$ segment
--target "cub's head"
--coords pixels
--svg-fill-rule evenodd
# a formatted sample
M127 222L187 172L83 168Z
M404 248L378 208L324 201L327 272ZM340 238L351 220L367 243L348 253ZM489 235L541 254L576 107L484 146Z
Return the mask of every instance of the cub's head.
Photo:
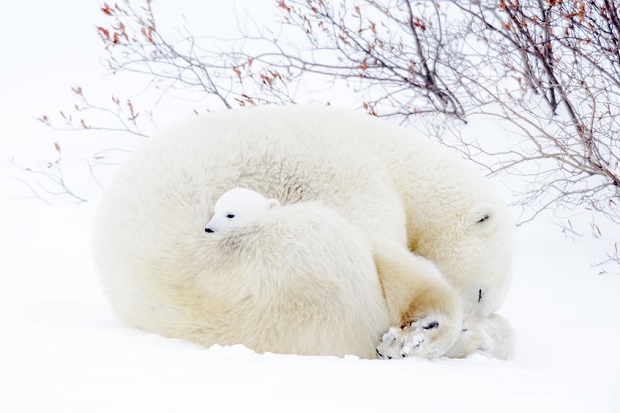
M205 228L205 232L210 233L225 233L232 229L242 227L251 223L258 219L265 213L279 206L279 201L275 199L268 199L256 192L245 188L235 188L223 194L216 203L214 209L214 215Z

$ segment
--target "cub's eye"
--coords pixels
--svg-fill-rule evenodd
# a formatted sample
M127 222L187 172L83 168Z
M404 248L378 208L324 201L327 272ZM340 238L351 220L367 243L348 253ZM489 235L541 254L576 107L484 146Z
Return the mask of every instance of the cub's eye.
M481 217L480 217L478 221L478 223L481 223L486 221L490 219L490 216L489 215L485 215Z
M228 214L226 217L229 219L231 219L235 217L235 215L233 214Z

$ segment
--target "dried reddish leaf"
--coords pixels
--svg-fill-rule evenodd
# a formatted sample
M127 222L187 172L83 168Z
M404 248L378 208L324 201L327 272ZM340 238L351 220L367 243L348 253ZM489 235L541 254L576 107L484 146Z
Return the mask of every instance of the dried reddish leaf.
M106 38L108 41L110 37L110 34L108 30L102 27L99 27L98 25L97 29L101 36Z
M101 9L104 14L111 16L113 15L112 11L110 7L107 3L104 3L104 5Z
M148 42L153 44L155 43L153 38L152 36L154 29L154 27L152 26L148 26L146 27L142 27L141 29L141 33L147 38Z
M283 0L279 0L277 6L285 10L290 13L291 9L288 5L287 6Z

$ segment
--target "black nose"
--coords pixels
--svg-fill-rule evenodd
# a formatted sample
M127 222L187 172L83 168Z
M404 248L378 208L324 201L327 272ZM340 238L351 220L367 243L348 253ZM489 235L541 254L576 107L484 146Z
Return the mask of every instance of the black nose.
M215 232L211 229L207 227L206 229L205 227L205 232L210 233L211 233Z

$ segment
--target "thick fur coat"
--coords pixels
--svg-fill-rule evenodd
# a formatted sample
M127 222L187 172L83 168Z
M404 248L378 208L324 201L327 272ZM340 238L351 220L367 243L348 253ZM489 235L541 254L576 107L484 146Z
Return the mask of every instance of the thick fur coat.
M502 358L511 355L510 328L502 318L494 314L501 304L509 281L513 228L507 209L486 180L472 167L432 142L370 116L328 107L270 107L209 114L182 123L149 140L120 171L102 198L95 235L96 258L103 282L118 315L129 324L164 335L189 339L201 343L244 344L258 351L293 353L374 356L374 347L381 339L380 353L392 358L414 354L463 356L480 349ZM215 201L225 192L236 187L249 188L283 204L281 222L275 228L266 224L258 233L270 242L237 239L245 248L235 250L235 237L223 246L205 237L204 227L213 217ZM288 287L282 290L281 281L298 279L331 288ZM299 212L291 204L310 202L310 206L299 206ZM227 259L228 252L237 251L234 260ZM400 330L383 336L393 326Z

